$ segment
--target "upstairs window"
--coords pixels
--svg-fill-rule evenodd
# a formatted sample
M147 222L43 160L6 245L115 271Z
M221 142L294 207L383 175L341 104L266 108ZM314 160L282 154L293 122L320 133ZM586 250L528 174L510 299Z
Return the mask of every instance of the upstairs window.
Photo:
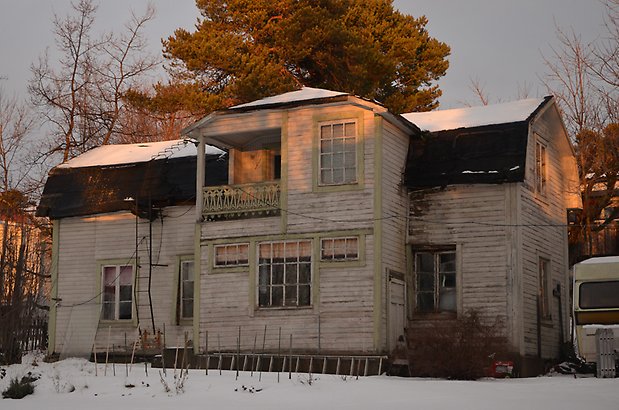
M337 122L321 123L319 134L320 139L319 174L319 181L320 185L337 185L357 183L357 122L352 120L350 121L341 121Z
M456 255L455 251L423 251L414 253L415 268L414 266L415 280L415 295L416 301L415 310L420 313L456 312L457 308L456 297Z
M133 291L133 265L104 265L102 268L102 282L103 286L102 299L102 320L125 320L132 319Z
M546 195L547 183L547 153L546 146L538 140L536 141L535 156L535 188L538 193L542 195Z

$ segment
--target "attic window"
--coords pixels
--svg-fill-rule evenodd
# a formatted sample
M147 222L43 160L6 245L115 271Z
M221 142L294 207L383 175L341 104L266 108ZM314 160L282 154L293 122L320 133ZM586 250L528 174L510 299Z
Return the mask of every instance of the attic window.
M536 192L542 195L546 195L547 183L547 150L545 145L537 138L535 149L535 188Z

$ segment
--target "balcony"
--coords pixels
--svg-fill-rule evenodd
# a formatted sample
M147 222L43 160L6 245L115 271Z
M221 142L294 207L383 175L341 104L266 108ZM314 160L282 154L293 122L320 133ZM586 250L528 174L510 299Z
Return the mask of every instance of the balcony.
M217 186L204 188L203 205L203 220L231 219L235 219L247 217L257 217L278 215L280 211L280 185L279 181L269 181L265 182Z

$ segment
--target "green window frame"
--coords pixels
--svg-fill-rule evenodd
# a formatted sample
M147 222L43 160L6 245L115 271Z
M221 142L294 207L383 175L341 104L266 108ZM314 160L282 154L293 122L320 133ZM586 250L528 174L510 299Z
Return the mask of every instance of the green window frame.
M258 243L258 273L258 308L262 309L275 308L289 308L312 307L312 240L293 240L262 242Z
M341 120L324 122L319 122L319 137L318 180L320 186L327 186L353 184L358 183L358 163L357 159L358 153L358 128L356 119Z
M178 295L179 317L181 320L193 318L194 302L194 293L195 269L194 259L189 260L181 260L179 270L179 284Z
M135 270L135 265L130 263L117 264L111 263L104 263L100 265L101 313L101 320L106 321L115 321L132 320L134 317L134 311L135 307L134 300Z

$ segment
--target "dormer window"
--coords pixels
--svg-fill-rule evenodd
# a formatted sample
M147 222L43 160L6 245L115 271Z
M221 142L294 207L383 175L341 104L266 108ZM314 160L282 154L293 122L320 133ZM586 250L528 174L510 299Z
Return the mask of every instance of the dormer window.
M357 183L357 124L355 120L324 122L319 124L320 149L319 164L319 185L339 185Z

